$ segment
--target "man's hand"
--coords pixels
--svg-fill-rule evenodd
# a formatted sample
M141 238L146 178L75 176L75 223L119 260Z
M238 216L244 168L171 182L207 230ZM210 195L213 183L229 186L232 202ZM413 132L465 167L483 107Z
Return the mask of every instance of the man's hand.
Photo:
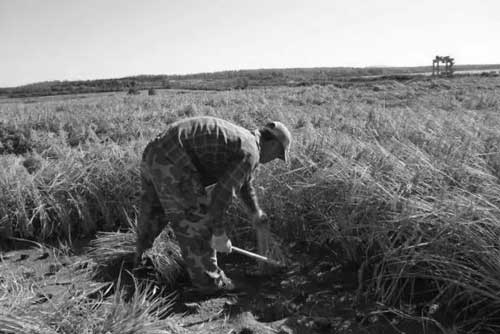
M268 217L266 213L260 209L254 213L251 217L252 225L255 227L253 228L267 227L268 223Z
M256 233L257 244L259 253L264 256L267 256L270 246L270 234L268 217L265 212L260 209L259 208L251 217L252 224L255 229Z
M224 233L220 235L213 234L210 243L211 247L218 252L223 253L231 253L232 249L232 244L230 240L227 236L226 233Z

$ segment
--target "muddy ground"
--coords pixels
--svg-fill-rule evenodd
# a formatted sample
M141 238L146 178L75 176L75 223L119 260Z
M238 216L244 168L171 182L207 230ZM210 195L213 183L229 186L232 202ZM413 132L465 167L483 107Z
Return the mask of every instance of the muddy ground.
M207 297L200 297L190 291L184 281L174 290L175 300L171 313L179 327L186 333L237 333L241 334L260 333L431 333L438 332L429 326L394 314L386 307L357 294L358 281L357 272L348 266L337 261L334 256L314 249L309 245L292 245L290 263L286 268L269 275L256 275L256 262L238 254L219 256L221 266L238 285L238 291L229 294ZM18 280L20 284L28 284L31 291L29 306L33 313L54 311L54 305L64 305L65 300L74 295L76 290L83 291L89 299L112 294L113 285L95 277L92 261L84 254L64 255L56 250L43 247L24 248L2 252L0 266L0 287L10 286L8 280ZM0 298L3 308L10 301ZM120 285L126 288L128 283L124 279ZM165 293L156 298L167 298Z

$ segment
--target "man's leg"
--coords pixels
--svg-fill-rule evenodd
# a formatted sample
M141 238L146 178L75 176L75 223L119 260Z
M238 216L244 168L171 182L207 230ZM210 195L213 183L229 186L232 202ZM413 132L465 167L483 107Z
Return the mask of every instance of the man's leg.
M136 262L138 264L141 260L142 254L152 246L154 241L168 223L168 219L165 215L164 211L152 182L149 178L146 169L141 174L141 181L142 185L140 203L137 229Z
M212 233L210 226L210 217L208 213L208 199L204 188L201 183L199 174L192 165L184 166L179 166L171 164L153 165L153 182L159 199L175 233L185 261L187 270L195 287L207 291L222 288L229 288L230 282L225 276L222 270L218 267L216 253L210 246L210 240Z
M210 218L205 211L198 210L194 210L187 213L185 217L177 224L173 227L180 245L186 265L186 268L191 278L194 287L203 292L209 293L220 289L229 290L234 288L232 283L218 266L217 261L216 251L212 249L209 242L213 231L207 226Z

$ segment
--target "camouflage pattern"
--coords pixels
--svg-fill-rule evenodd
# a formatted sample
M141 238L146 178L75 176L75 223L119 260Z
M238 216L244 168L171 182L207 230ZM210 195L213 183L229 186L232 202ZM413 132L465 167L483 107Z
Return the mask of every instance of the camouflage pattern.
M177 156L173 159L166 155L161 142L157 140L149 144L144 153L141 167L142 191L138 224L137 254L139 258L145 250L151 247L155 239L169 223L174 232L180 246L187 270L194 286L200 289L209 289L220 288L227 278L217 264L216 251L210 247L210 240L212 232L208 211L209 197L201 182L200 175L188 157L179 159L179 154L184 154L181 149L175 151Z

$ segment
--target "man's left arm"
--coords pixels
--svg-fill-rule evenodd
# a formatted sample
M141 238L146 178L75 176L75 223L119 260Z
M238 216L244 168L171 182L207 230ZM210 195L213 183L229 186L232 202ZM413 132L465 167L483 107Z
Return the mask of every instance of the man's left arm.
M240 192L240 197L248 211L248 212L251 217L253 221L261 219L264 214L259 205L257 195L255 189L253 185L253 171L242 185Z
M249 159L245 158L240 162L233 166L228 171L218 182L213 191L211 203L209 210L213 220L212 225L215 234L219 235L225 232L225 225L223 221L223 214L228 205L231 201L233 193L237 191L241 188L252 169L252 164Z

